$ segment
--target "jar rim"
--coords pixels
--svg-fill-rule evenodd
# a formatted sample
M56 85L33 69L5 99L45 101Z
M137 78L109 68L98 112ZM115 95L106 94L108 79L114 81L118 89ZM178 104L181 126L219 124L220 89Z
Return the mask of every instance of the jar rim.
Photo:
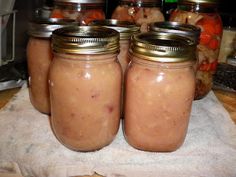
M119 32L120 34L120 40L129 40L131 36L132 35L139 32L140 28L139 26L138 26L134 23L127 21L122 21L114 19L107 19L103 20L95 20L88 24L91 26L101 26L113 29Z
M194 41L189 38L173 34L168 33L152 32L147 32L145 33L140 33L132 36L131 46L129 51L132 55L137 56L141 58L145 58L147 60L162 62L170 63L173 62L181 62L189 60L194 60L196 59L195 54L196 46L194 43Z
M66 27L58 29L53 32L52 39L52 47L55 52L73 54L98 54L115 53L119 51L119 33L115 30L103 27L93 26L69 26L71 27Z

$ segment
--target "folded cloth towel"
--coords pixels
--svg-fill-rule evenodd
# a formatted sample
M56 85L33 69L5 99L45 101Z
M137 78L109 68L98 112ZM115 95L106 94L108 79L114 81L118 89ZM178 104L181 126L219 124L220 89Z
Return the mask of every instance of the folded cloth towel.
M60 177L84 175L90 175L95 172L108 177L155 177L232 177L236 177L236 127L230 118L227 112L218 101L213 92L210 92L203 100L194 101L191 114L190 122L186 139L183 145L177 151L170 153L162 153L146 152L134 149L125 142L121 127L114 141L109 145L98 151L85 153L72 151L61 145L55 137L50 126L49 117L36 111L30 103L28 95L28 88L24 87L20 91L0 112L0 165L6 163L12 162L18 164L23 175L37 177Z

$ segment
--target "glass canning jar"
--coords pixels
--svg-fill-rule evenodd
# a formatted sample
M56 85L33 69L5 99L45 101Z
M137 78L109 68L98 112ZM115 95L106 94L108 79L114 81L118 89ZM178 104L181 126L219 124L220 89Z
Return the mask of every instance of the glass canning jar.
M170 17L170 21L174 21L179 22L186 23L200 27L201 31L199 44L197 47L198 60L198 65L196 79L196 86L195 99L200 99L207 95L210 90L211 90L212 86L213 75L216 70L219 52L222 35L222 23L221 18L217 10L217 0L179 0L177 9L173 11Z
M130 52L131 52L131 61L127 69L126 82L125 88L126 92L125 101L124 132L127 142L132 146L138 149L148 151L164 152L173 151L180 147L185 138L188 126L190 115L192 102L194 97L195 85L195 75L193 67L195 60L195 47L192 41L184 37L166 33L159 33L149 32L136 35L135 34L132 40Z
M61 27L73 24L75 24L74 20L49 19L48 19L35 19L29 23L29 27L28 32L30 36L27 46L27 58L29 78L29 88L30 100L33 106L39 111L43 113L49 114L50 112L49 90L48 89L48 72L49 66L53 57L51 49L51 37L52 31Z
M113 19L108 19L104 20L97 20L93 21L90 25L105 26L103 27L111 28L119 32L120 36L120 52L118 55L118 61L120 62L122 70L123 75L122 80L122 93L121 98L122 102L121 107L121 114L123 114L123 95L124 81L125 71L127 66L130 61L128 56L130 43L130 39L132 35L139 32L140 28L138 26L131 22L125 21L120 21Z
M177 22L171 22L168 21L164 22L155 22L150 24L149 27L149 31L158 32L169 33L178 35L190 38L193 42L193 45L197 46L199 43L199 38L201 31L202 30L198 27L193 25ZM198 63L197 61L194 67L194 70L196 73L197 69L197 63ZM196 56L196 60L198 61L197 54Z
M117 59L117 55L119 50L119 34L117 31L103 27L87 26L81 26L79 27L74 27L62 28L53 32L53 42L54 58L52 64L50 65L49 84L51 107L52 108L51 115L52 127L56 136L60 142L70 149L78 151L90 151L97 150L109 144L114 138L119 128L120 112L121 80L122 73L120 64Z
M143 32L147 31L147 27L149 23L153 22L164 21L164 16L161 11L161 1L159 0L120 0L119 5L117 6L112 14L112 19L115 19L123 21L129 21L141 26L141 31Z
M105 14L103 10L105 2L104 0L54 0L54 6L51 15L52 18L58 18L73 19L78 21L82 25L86 25L90 22L94 20L105 19Z

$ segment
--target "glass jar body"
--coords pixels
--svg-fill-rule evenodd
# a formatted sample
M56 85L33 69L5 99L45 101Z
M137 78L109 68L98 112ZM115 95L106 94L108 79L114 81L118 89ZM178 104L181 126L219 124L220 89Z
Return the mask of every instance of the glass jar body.
M211 90L212 86L213 74L215 73L217 64L220 46L222 35L222 23L220 15L217 13L217 9L214 5L194 4L180 4L176 10L171 13L170 21L173 21L195 25L201 28L201 32L200 37L199 44L197 47L197 52L198 64L196 78L196 86L195 99L200 99L207 95L210 90Z
M68 55L56 54L50 68L50 75L49 73L50 82L49 86L52 112L52 126L56 136L62 144L73 150L80 151L90 151L97 150L109 144L114 138L119 128L120 112L121 80L121 68L116 58L117 55L105 54L107 55Z
M127 0L125 1L120 1L120 4L117 6L112 14L112 19L116 19L122 21L127 21L132 22L140 26L141 26L140 31L144 32L148 30L148 24L153 22L164 21L164 16L161 11L161 9L156 3L156 1L152 1L148 0L148 2L144 1L146 0L139 1Z
M195 76L192 62L176 63L171 64L146 61L136 57L132 56L130 64L127 69L126 82L125 112L124 123L124 130L126 139L130 145L138 149L147 151L166 152L173 151L180 147L184 140L186 135L191 109L192 102L194 97L195 83Z
M96 20L101 20L105 19L105 14L103 10L103 3L77 3L59 2L55 2L55 5L53 9L50 17L53 18L69 19L76 20L82 25L88 25L91 21Z
M53 57L51 47L50 38L42 38L30 37L30 38L27 45L27 61L28 65L29 81L29 88L30 100L33 106L39 111L43 113L49 114L50 112L50 102L49 95L48 82L48 78L49 66L51 62Z

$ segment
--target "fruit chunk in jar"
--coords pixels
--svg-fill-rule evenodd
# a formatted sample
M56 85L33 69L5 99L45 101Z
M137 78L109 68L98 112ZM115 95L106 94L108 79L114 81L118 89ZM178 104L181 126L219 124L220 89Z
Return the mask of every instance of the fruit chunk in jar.
M196 86L195 99L201 99L211 90L212 86L212 77L216 70L219 51L222 34L222 22L220 17L218 14L198 13L189 12L177 9L171 14L170 21L173 21L195 25L201 28L201 32L199 45L197 46L198 60L198 72L196 77L197 81L196 82Z
M52 120L52 126L55 134L61 143L73 150L86 151L91 151L99 149L110 143L114 138L119 128L120 112L121 77L121 69L119 64L116 59L116 55L107 54L107 55L90 55L82 56L84 55L73 56L56 54L50 69L50 87L52 111L53 115ZM92 61L86 60L87 59L91 59Z
M156 7L134 7L126 5L119 5L115 10L112 15L112 19L116 19L122 21L127 21L132 22L140 26L140 31L144 32L148 30L148 24L154 22L164 21L164 17L160 10L160 8Z
M127 71L125 106L125 111L124 126L125 136L129 144L138 149L149 151L173 151L180 147L184 140L186 135L190 114L192 102L194 96L195 84L195 77L191 63L157 64L152 64L155 66L151 66L144 62L138 61L136 57L133 57Z
M52 12L50 17L53 18L65 19L69 19L76 20L82 24L80 25L87 25L94 20L101 20L105 19L105 15L103 11L98 9L86 10L80 11L64 9L54 9Z
M43 113L50 113L50 101L49 97L48 80L48 74L49 66L51 62L52 58L51 44L49 39L45 39L41 38L31 37L28 42L27 49L27 58L29 77L29 88L30 100L33 106L38 110Z

